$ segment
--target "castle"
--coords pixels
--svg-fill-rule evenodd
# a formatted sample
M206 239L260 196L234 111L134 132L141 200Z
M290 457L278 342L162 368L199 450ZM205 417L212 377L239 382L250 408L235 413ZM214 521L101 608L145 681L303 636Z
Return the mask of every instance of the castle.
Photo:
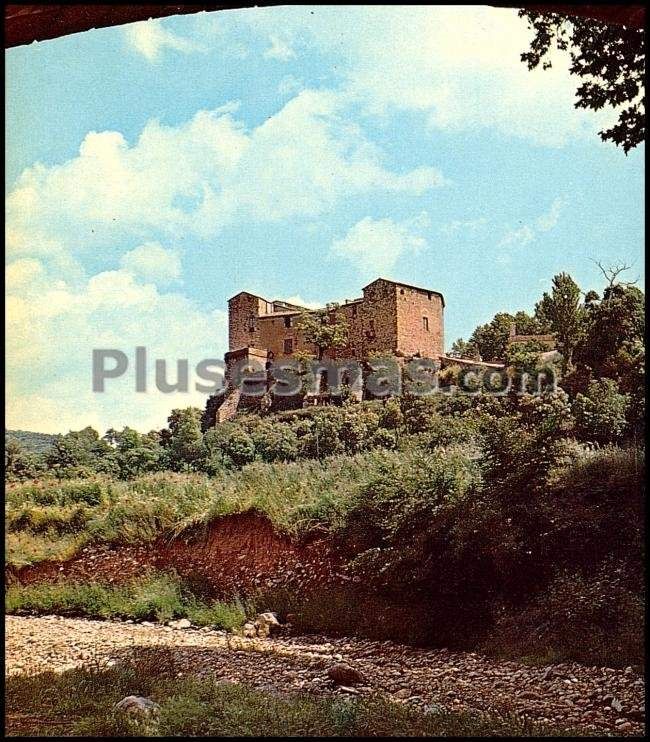
M362 297L325 307L325 320L334 323L344 321L347 327L347 342L345 347L324 349L323 362L351 360L363 364L374 356L390 356L403 364L413 358L431 359L441 367L452 365L467 369L504 370L505 361L487 362L480 360L447 356L444 352L444 297L440 292L382 278L379 278L362 288ZM281 362L300 352L313 357L319 357L318 348L306 338L299 319L306 313L317 311L278 300L272 301L247 292L241 292L228 300L229 336L229 349L225 356L225 389L208 400L204 416L204 427L230 419L242 408L260 406L260 395L242 395L241 379L234 380L236 368L258 369L261 392L272 390ZM546 347L545 361L557 355L554 335L519 335L514 324L507 341L510 345L534 340ZM282 400L275 396L271 404L291 407L304 402L303 397L297 394ZM360 400L364 391L362 383L354 392ZM320 396L311 392L309 399Z
M329 310L330 321L346 320L348 328L348 342L344 348L325 350L325 358L366 360L374 354L388 354L397 358L408 358L416 356L437 360L444 355L444 296L437 291L380 278L363 287L361 298L346 301ZM251 362L267 368L270 361L278 361L302 350L315 356L319 350L306 340L297 320L308 309L282 301L271 301L247 292L241 292L228 300L229 336L229 349L225 356L227 384L229 380L229 370L237 362ZM236 413L241 401L237 390L227 387L225 393L211 399L206 410L210 424L228 419Z

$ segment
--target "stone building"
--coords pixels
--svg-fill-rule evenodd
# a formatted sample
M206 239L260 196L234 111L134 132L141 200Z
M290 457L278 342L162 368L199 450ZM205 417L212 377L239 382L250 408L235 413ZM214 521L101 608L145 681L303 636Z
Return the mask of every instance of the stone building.
M363 287L361 298L346 301L330 311L330 318L334 323L344 317L348 326L348 344L344 348L325 350L325 359L351 359L363 361L375 354L387 354L399 358L423 357L437 360L444 354L444 297L440 292L380 278ZM226 392L210 401L206 413L212 422L231 418L240 405L240 396L235 389L229 388L229 371L235 363L248 361L262 368L302 350L316 356L319 350L304 338L298 320L303 313L310 310L281 301L272 301L247 292L241 292L228 300L229 334L229 349L226 355Z

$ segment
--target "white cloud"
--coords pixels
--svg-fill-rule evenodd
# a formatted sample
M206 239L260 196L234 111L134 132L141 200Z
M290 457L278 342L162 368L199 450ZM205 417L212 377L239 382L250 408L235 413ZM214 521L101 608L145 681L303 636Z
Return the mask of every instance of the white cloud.
M380 276L389 278L400 257L404 255L418 252L427 246L426 239L419 234L429 224L426 212L412 219L397 223L390 218L378 219L367 217L353 225L344 237L333 242L331 250L332 256L348 260L356 266L363 279Z
M556 198L552 203L548 211L542 214L535 220L533 224L524 224L520 227L514 228L509 228L505 233L498 245L500 247L513 246L524 246L534 241L537 235L541 232L546 232L554 228L558 223L563 205L562 199Z
M155 283L164 284L179 278L181 274L181 263L179 257L173 251L165 249L158 242L147 242L124 254L120 261L122 267L140 277L151 280Z
M203 50L196 42L173 33L164 27L159 19L131 23L125 26L123 30L128 43L139 53L152 63L159 62L163 49L170 49L184 53L189 53Z
M58 166L33 165L22 173L7 200L8 252L16 257L37 254L48 260L70 261L70 256L109 241L146 237L153 228L172 236L192 234L211 238L226 225L238 222L285 220L299 215L316 216L334 208L338 202L359 194L387 191L420 194L445 182L435 167L419 167L400 174L383 165L384 154L347 115L351 101L333 92L304 90L251 132L234 117L234 104L216 111L199 111L192 119L177 126L164 126L155 120L149 121L133 146L118 132L88 132L76 157Z
M585 139L597 143L596 132L613 117L611 111L594 112L574 108L575 94L579 81L568 73L570 60L566 54L554 53L552 69L529 71L519 56L529 48L532 33L514 9L479 6L347 6L344 13L337 7L269 9L260 8L243 15L257 32L266 36L278 28L295 38L305 37L338 60L337 70L345 90L361 99L373 113L410 110L423 112L432 127L458 131L490 128L506 136L522 138L543 146L561 146L574 139Z
M314 302L303 299L301 295L292 295L292 296L285 298L278 299L281 301L284 301L290 304L293 304L310 309L318 309L324 306L322 302Z
M539 231L547 231L553 228L557 225L564 204L561 198L556 198L551 205L547 213L540 215L536 221L536 226Z
M270 35L271 46L264 53L264 58L276 59L282 61L288 61L296 56L294 51L285 40L282 39L275 35Z
M441 226L439 231L444 235L449 236L463 232L474 234L476 232L487 224L487 219L484 217L468 220L453 220Z
M305 88L304 82L292 75L285 75L280 81L278 85L278 92L283 96L293 95L294 94Z
M102 432L110 426L121 427L126 424L143 430L163 426L172 406L204 405L206 394L194 390L194 382L201 382L194 372L196 364L205 358L221 359L225 350L226 316L222 311L204 311L181 294L161 291L153 284L141 280L128 270L121 269L97 273L77 288L42 272L29 283L8 288L6 320L7 347L7 426L14 428L59 432L92 424ZM107 381L105 393L93 393L91 387L92 349L120 349L130 360L125 377ZM165 394L155 389L154 359L163 359L167 362L169 383L176 379L176 359L188 359L190 371L190 393ZM134 355L136 346L146 346L148 359L148 392L135 392Z

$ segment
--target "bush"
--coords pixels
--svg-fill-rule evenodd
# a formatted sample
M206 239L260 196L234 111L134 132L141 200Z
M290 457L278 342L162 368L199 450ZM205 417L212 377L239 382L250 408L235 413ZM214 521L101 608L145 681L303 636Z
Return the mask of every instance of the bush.
M583 439L602 443L612 442L621 438L626 428L626 415L629 404L629 396L620 393L616 383L612 379L604 378L590 382L586 394L578 393L573 405L573 410L576 420L576 428L579 434Z
M299 454L298 437L292 428L286 424L263 421L253 429L252 438L256 452L261 459L266 462L295 460Z
M237 423L228 422L222 423L207 431L203 437L203 446L207 453L206 457L214 466L214 461L220 461L225 465L240 467L253 461L255 457L255 444L250 434Z
M623 667L631 664L642 666L644 661L644 600L639 591L626 585L628 572L625 567L608 561L594 575L586 576L578 572L564 571L557 575L547 588L520 610L507 610L497 620L485 647L489 651L509 656L525 654L531 657L538 657L544 662L550 661L557 662L570 660L614 667Z

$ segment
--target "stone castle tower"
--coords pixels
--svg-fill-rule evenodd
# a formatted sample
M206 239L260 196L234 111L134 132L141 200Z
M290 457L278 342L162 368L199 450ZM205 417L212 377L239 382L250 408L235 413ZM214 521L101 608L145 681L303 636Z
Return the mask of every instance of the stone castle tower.
M444 296L439 292L380 278L364 287L362 297L347 301L334 309L330 315L333 321L344 317L349 327L348 343L346 347L326 352L325 358L366 360L374 354L387 353L398 358L408 358L416 356L437 360L444 354ZM241 292L228 300L229 332L229 350L225 357L227 381L228 370L234 362L245 360L256 361L262 368L270 361L289 357L297 351L304 351L316 355L318 350L304 338L296 320L308 309L281 301L271 301L247 292ZM234 416L239 404L239 395L233 390L227 390L212 410L205 410L214 422Z

